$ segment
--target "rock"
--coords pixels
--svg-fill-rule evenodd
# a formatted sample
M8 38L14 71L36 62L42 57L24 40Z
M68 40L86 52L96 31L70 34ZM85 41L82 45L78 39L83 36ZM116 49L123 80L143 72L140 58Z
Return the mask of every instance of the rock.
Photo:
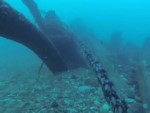
M94 89L92 88L94 87L83 85L85 86L81 86L77 89L81 92L88 92Z
M132 98L127 98L126 101L129 105L130 104L136 103L136 100Z
M72 108L68 108L67 111L67 113L78 113L78 111L77 110Z
M97 79L86 79L84 82L84 84L90 86L95 87L99 87L100 85L98 83Z
M143 108L146 109L148 109L148 107L149 109L148 104L143 104Z
M101 104L99 100L95 100L94 103L95 106L100 106L100 104Z
M129 106L128 113L145 113L145 111L142 104L140 103L134 103L136 104L131 104L133 105Z
M51 105L52 108L58 108L59 106L59 105L57 101L53 101Z
M100 113L108 113L110 109L110 106L106 103L104 104L103 105L100 109Z
M136 94L135 93L135 89L133 88L128 88L130 89L126 90L126 94L128 98L135 98Z
M77 79L79 78L75 75L72 75L71 78L72 79L76 80Z

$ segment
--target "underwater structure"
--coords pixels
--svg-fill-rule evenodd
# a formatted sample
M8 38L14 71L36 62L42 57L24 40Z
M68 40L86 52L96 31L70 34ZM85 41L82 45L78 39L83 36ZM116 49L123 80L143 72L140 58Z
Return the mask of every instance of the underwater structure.
M75 44L79 42L75 39L76 37L70 31L66 25L62 22L54 11L48 11L43 19L37 6L33 0L22 0L27 7L30 11L35 19L38 25L39 29L38 29L27 20L20 14L15 11L16 10L11 9L9 5L4 3L5 2L0 2L0 15L4 15L0 17L0 35L10 39L18 42L26 46L35 52L43 61L42 65L46 64L52 72L61 72L70 69L82 66L86 66L83 59L80 55L77 44ZM117 91L114 87L114 82L111 81L108 76L109 75L103 66L99 59L95 58L96 55L91 52L84 44L80 43L79 44L84 54L89 65L95 73L98 81L101 86L106 102L111 106L113 113L128 113L128 107L126 101L118 95ZM138 63L131 62L131 64L128 64L128 59L132 59L128 56L136 55L136 48L128 45L123 52L125 54L118 55L117 59L118 61L115 65L119 64L128 66L128 65L135 67ZM122 44L121 32L114 32L111 40L108 45L110 50L118 54L124 49L121 48ZM131 72L131 75L134 75L131 81L128 80L128 82L135 82L135 75L139 75L135 72L138 70L127 70L126 74ZM145 46L148 50L149 46L148 40L147 39ZM16 27L23 28L18 30L12 28L18 28ZM94 36L92 33L90 38ZM88 46L92 49L91 45ZM132 58L136 61L135 57ZM140 72L139 76L142 75ZM9 27L11 31L8 30ZM32 37L33 35L36 39ZM85 38L88 39L86 35ZM125 51L127 48L127 52ZM129 54L131 50L131 54ZM99 53L102 54L102 52ZM55 107L55 102L54 105Z
M70 68L74 68L80 66L85 66L85 64L77 50L77 46L76 46L72 35L65 36L66 30L64 34L64 35L55 36L47 33L49 32L45 30L51 30L46 28L46 27L50 27L45 25L44 26L44 21L42 20L39 12L38 11L36 6L32 0L28 0L29 4L27 4L32 6L34 10L33 16L34 16L41 30L38 29L31 23L21 14L15 10L13 8L3 1L0 1L0 35L6 38L13 40L22 44L34 51L43 61L49 68L52 72L57 73L55 72L60 72L68 70ZM61 25L57 26L60 27L60 26Z
M76 38L73 33L71 33L67 26L62 22L56 14L55 11L48 11L43 19L42 17L38 8L38 7L34 1L35 0L22 0L23 2L27 7L35 19L38 25L42 32L46 35L48 39L52 41L52 42L55 46L65 63L65 64L68 68L69 69L73 69L79 67L85 67L86 65L86 64L81 55L80 56L80 51L78 50L78 46L76 42Z
M55 47L49 39L39 30L32 24L21 14L15 10L6 3L4 1L0 1L0 35L6 38L13 40L22 44L26 46L32 50L42 59L52 72L58 72L67 70L67 68L63 60L60 56Z

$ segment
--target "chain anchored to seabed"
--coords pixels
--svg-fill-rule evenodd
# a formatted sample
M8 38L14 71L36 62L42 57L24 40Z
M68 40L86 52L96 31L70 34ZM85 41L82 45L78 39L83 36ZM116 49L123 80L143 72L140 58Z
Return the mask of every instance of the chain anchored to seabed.
M118 95L115 89L114 90L114 86L113 84L109 79L106 71L101 64L94 56L85 45L81 42L80 41L80 45L82 49L82 52L83 50L85 56L88 61L89 64L95 73L96 73L98 81L102 87L102 92L103 90L104 96L105 98L108 103L112 108L113 113L127 113L128 107L124 99L121 99Z

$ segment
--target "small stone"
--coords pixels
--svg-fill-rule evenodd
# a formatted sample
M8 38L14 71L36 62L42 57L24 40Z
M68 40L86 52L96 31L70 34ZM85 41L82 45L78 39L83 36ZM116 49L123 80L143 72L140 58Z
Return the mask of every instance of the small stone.
M76 80L77 79L79 78L75 75L72 75L71 78L72 79Z
M81 92L87 92L93 90L93 87L89 86L81 86L77 89Z
M126 101L129 105L130 104L136 103L136 100L132 98L127 98Z
M104 110L109 110L110 108L110 106L109 105L105 103L102 107Z
M126 95L127 93L128 98L135 98L136 93L135 95L135 89L133 88L128 88L130 89L126 90Z
M52 102L51 107L54 108L58 108L59 106L58 102L57 101L53 101L55 102Z
M67 111L69 113L77 113L77 110L72 108L68 108Z
M146 105L144 102L143 107L143 108L148 110L149 107L147 103Z
M94 102L95 107L96 106L100 106L100 101L96 100Z
M108 113L110 109L110 106L106 103L104 104L103 105L100 110L101 113Z
M140 103L134 103L136 104L132 104L129 108L128 113L145 113L145 111L142 104Z
M97 80L98 79L88 79L86 80L85 80L84 84L90 86L95 87L99 87L100 86Z

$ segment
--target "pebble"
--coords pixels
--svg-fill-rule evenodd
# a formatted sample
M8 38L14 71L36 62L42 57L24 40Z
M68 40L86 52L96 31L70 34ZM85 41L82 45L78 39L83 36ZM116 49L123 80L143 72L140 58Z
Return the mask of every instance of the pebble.
M100 113L108 113L110 109L110 107L106 102L105 105L104 103L100 109Z
M137 103L136 102L136 100L132 98L127 98L125 101L129 104Z
M52 108L58 108L59 106L59 105L57 101L53 101L51 105Z

